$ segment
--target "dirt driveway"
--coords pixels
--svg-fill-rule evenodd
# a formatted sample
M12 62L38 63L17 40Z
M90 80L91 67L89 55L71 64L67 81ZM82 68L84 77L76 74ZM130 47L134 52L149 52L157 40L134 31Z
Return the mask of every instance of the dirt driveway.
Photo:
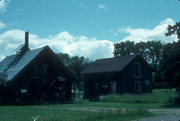
M180 121L180 109L149 109L150 112L157 114L157 116L148 118L138 119L140 120L134 120L137 121Z
M149 111L155 114L157 114L157 116L153 117L145 118L137 120L133 120L136 121L180 121L180 109L149 109ZM126 109L112 108L107 108L91 107L69 107L71 108L67 108L65 109L72 110L76 110L87 111L100 112L105 111L103 112L116 111L126 111Z

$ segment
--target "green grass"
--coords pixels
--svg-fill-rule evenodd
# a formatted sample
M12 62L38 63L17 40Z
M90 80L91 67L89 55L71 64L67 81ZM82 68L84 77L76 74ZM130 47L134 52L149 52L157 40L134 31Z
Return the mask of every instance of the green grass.
M136 103L138 104L132 103L126 103L110 102L87 102L89 103L85 102L87 103L73 104L66 105L69 107L73 106L71 107L100 107L111 108L109 107L115 108L119 108L134 109L150 109L159 108L163 108L164 104L156 103L147 103L149 104L145 103Z
M152 93L146 94L134 94L116 95L112 95L100 96L100 101L92 102L90 102L86 100L82 100L81 96L76 97L75 102L77 104L70 104L67 106L78 107L108 107L120 108L135 109L146 109L161 108L165 108L166 105L170 105L174 104L175 98L178 96L175 89L154 89Z
M163 105L169 105L173 104L174 100L177 95L174 90L161 89L159 90L154 90L152 94L148 94L134 95L130 94L122 95L114 95L102 96L100 97L100 101L94 102L90 102L86 100L82 100L82 95L78 95L75 99L75 103L73 104L65 104L47 105L25 106L0 106L0 121L33 121L33 118L39 118L35 121L127 121L136 119L149 116L153 116L153 114L147 111L148 109L159 108L168 108ZM89 108L94 108L101 109L103 110L92 112L87 109ZM78 109L83 108L88 110L81 111L83 110L72 110L72 108L76 108ZM110 108L116 108L119 110L115 111L111 110ZM122 109L126 109L125 111Z
M106 112L100 112L80 111L75 111L63 109L62 107L66 107L66 105L41 105L37 106L1 106L0 109L0 120L3 121L33 121L34 118L39 118L35 121L128 121L134 119L135 119L142 117L150 116L154 115L145 110L140 109L134 110L127 110L125 111L119 110L115 112L114 112L110 110Z
M110 102L127 103L152 103L150 104L155 103L164 104L173 103L175 98L176 96L177 98L176 90L174 89L171 90L167 89L159 89L157 90L153 90L153 92L152 93L144 94L132 94L118 95L114 95L100 96L100 101L103 102Z

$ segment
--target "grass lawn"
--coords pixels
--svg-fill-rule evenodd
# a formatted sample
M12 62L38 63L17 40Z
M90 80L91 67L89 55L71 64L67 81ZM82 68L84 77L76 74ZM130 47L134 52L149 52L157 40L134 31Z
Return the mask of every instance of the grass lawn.
M65 106L68 107L97 107L112 108L110 107L115 108L119 108L134 109L149 109L162 108L166 105L165 104L153 103L126 103L110 102L84 102L86 103L73 104L69 104Z
M112 95L104 96L100 97L100 101L96 102L90 102L85 100L81 100L83 99L79 97L76 98L75 103L76 104L66 104L46 105L24 106L0 106L0 121L128 121L140 118L155 115L147 111L149 109L158 108L166 108L163 106L168 105L170 105L173 101L174 97L176 97L175 90L155 90L152 94L130 95L131 94L121 95ZM71 110L71 108L75 108L79 109L82 108L87 109L92 107L99 108L107 109L112 108L116 108L119 110L115 111L110 110L102 111L76 110ZM120 110L122 109L127 109L125 110Z
M35 121L128 121L134 119L136 119L142 117L150 116L154 115L148 112L149 111L139 109L135 110L131 110L123 111L120 110L116 112L111 111L105 112L101 112L81 111L77 111L67 110L63 108L68 107L71 105L67 105L63 104L65 105L48 105L28 106L1 106L0 109L0 120L3 121L34 121L35 117L36 118L38 119Z

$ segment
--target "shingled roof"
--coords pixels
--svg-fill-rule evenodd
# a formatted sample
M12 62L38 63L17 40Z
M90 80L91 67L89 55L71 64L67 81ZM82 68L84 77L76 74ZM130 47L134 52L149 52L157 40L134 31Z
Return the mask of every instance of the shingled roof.
M31 50L27 52L16 62L11 65L11 63L15 60L16 56L16 55L7 56L5 59L0 62L0 72L1 76L3 74L5 74L7 77L5 81L9 81L11 80L24 68L34 59L44 50L48 48L51 49L47 46L40 48L32 50Z
M84 70L81 72L85 74L90 73L94 73L109 72L118 72L120 71L128 65L134 58L138 56L138 54L134 54L136 55L129 55L117 57L102 59L97 60L94 62Z

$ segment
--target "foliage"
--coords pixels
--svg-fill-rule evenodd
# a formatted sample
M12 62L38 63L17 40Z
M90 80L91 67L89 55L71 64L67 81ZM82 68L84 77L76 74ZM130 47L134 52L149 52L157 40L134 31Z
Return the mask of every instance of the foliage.
M166 33L165 34L166 36L177 35L177 37L179 40L178 42L169 43L164 46L163 51L162 65L161 68L163 75L164 80L167 82L168 82L168 86L172 88L172 87L176 87L179 91L180 90L180 22L177 22L174 26L169 25L167 30L169 31Z
M82 71L92 62L88 59L83 57L84 56L80 57L76 56L70 57L69 54L63 53L59 53L57 54L58 56L65 65L71 70L74 75L75 79L74 82L75 80L74 86L79 90L83 90L83 77L81 73L81 71Z
M168 86L171 88L176 87L176 88L180 88L180 41L177 42L169 43L164 46L163 48L163 52L161 64L160 68L162 73L163 80L166 82L168 82Z
M114 44L114 49L115 47L113 54L114 52L114 56L118 56L129 55L132 53L134 53L135 49L134 44L134 42L128 41L124 42Z
M177 37L180 41L180 22L178 22L174 25L169 25L167 30L169 31L166 33L165 34L166 36L177 35Z
M161 57L163 44L159 41L154 41L142 42L136 43L128 41L124 41L126 42L122 42L114 44L114 55L115 57L118 56L134 54L137 54L138 53L142 55L144 59L155 67L159 64Z

